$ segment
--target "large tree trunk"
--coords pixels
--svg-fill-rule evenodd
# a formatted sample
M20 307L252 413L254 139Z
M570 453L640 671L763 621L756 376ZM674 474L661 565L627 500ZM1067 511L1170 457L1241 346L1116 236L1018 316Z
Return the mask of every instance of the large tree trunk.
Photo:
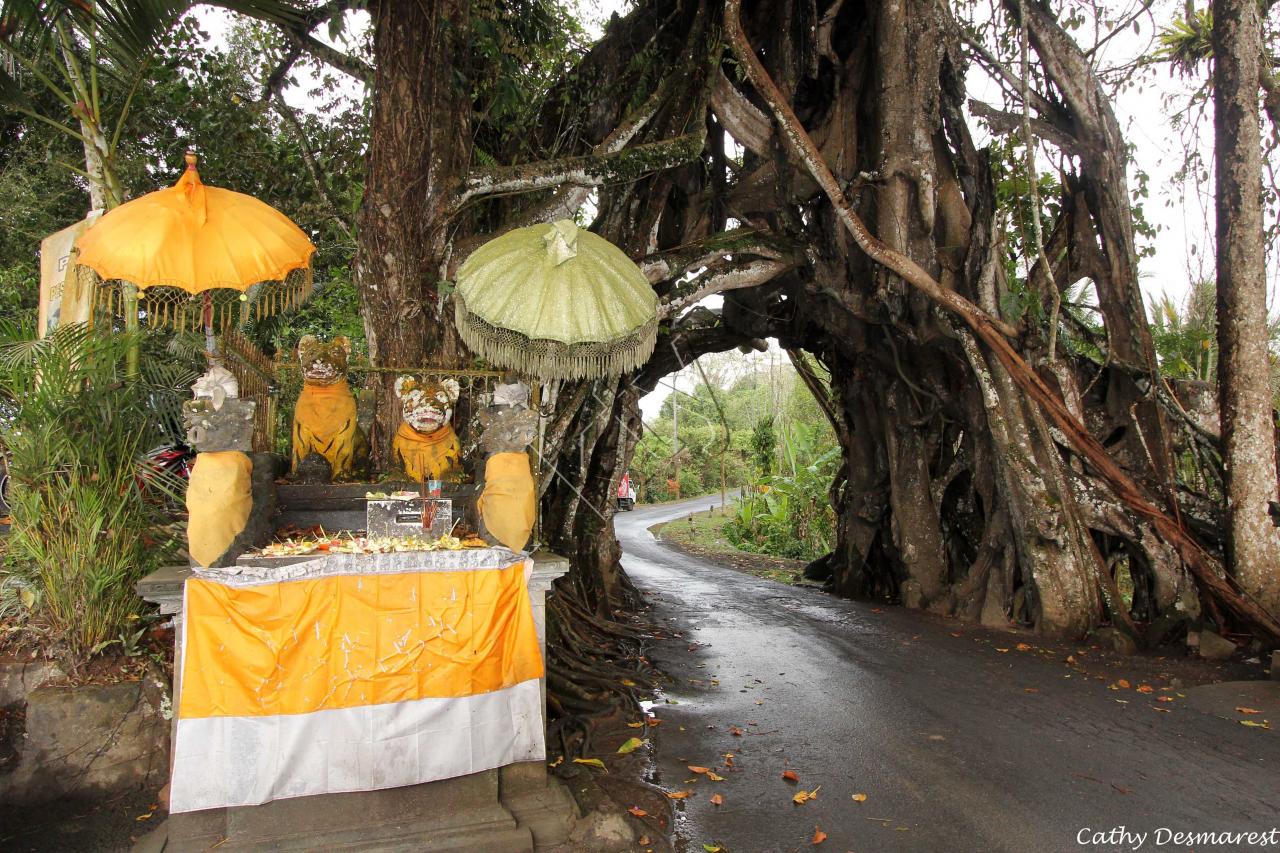
M375 65L370 146L365 193L358 220L358 250L355 270L371 363L381 370L376 438L373 444L375 462L385 467L390 459L389 446L401 416L392 389L396 371L425 366L456 366L462 352L440 288L448 259L450 206L465 177L469 155L471 100L465 77L469 2L462 0L379 0L370 4Z
M1229 563L1243 588L1275 612L1280 612L1280 538L1268 515L1268 502L1276 499L1277 477L1267 329L1267 302L1261 190L1261 147L1259 123L1259 62L1263 56L1259 4L1254 0L1214 0L1213 19L1217 250L1217 298L1220 412L1227 507Z

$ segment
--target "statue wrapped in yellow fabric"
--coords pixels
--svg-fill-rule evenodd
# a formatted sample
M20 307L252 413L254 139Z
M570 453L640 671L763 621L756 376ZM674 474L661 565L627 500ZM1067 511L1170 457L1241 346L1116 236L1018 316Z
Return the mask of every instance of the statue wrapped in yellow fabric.
M539 419L538 412L527 408L528 388L521 383L513 382L495 387L492 405L480 411L479 418L482 429L479 444L486 456L483 489L477 505L481 522L481 536L487 541L501 544L515 551L524 550L536 523L536 490L527 448L535 436Z
M460 395L460 384L453 379L423 381L407 375L397 378L394 388L397 398L401 400L403 420L393 440L393 457L410 479L419 482L430 480L459 480L462 476L460 443L451 422L455 405Z
M292 473L297 476L301 464L314 454L322 458L329 468L329 478L335 481L355 479L367 467L368 440L357 424L357 403L345 376L352 345L346 336L338 336L326 344L311 334L299 340L298 353L303 379L303 387L295 407L293 425Z

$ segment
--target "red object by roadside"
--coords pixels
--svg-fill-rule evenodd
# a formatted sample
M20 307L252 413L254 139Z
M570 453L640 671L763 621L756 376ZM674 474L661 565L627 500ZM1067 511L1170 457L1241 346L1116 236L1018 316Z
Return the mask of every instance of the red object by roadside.
M616 497L618 510L629 511L634 508L636 497L636 492L630 481L629 472L623 475L619 484Z

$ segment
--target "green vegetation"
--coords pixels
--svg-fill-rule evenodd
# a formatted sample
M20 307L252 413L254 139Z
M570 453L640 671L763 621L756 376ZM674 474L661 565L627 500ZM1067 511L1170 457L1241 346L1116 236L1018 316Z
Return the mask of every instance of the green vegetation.
M795 583L800 579L803 563L790 559L745 552L729 539L726 532L732 521L733 508L719 508L715 510L699 512L661 525L656 531L664 542L673 544L680 549L698 556L711 558L751 575L787 584Z
M124 355L131 337L82 326L66 326L47 339L35 340L29 327L0 326L0 441L9 453L12 526L0 579L0 612L17 613L73 677L93 654L114 641L127 641L127 627L142 606L134 591L135 582L158 566L170 549L163 533L166 501L181 495L182 482L170 482L146 461L146 451L164 440L176 422L195 371L181 358L168 354L157 339L143 340L142 374L132 379L124 373Z
M824 444L820 430L814 425L797 423L784 435L782 446L785 463L779 474L764 476L750 493L736 501L736 513L725 527L726 537L737 547L746 551L812 561L829 552L835 540L834 529L835 517L829 495L831 483L840 462L840 448Z
M680 392L678 404L670 394L635 450L631 471L641 502L665 501L676 497L669 484L678 471L681 496L717 491L722 484L727 493L738 493L723 532L726 544L741 551L810 561L829 551L834 540L834 515L828 493L841 456L832 429L792 366L775 352L750 361L735 353L703 358L702 372L692 372L701 381L691 393ZM673 452L673 433L678 418L678 452Z

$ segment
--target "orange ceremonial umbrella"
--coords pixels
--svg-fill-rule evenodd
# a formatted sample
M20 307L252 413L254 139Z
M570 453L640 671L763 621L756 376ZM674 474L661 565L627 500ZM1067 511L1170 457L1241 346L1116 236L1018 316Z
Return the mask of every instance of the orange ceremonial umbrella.
M310 260L316 248L304 232L285 215L252 196L203 184L197 171L195 153L187 153L187 169L174 186L144 195L110 210L77 240L78 264L93 271L102 282L122 282L126 299L131 285L144 292L143 312L150 323L179 327L194 326L198 316L208 336L213 332L213 291L234 291L235 303L248 301L242 294L261 284L251 295L260 316L300 305L311 292ZM127 326L136 324L137 311L123 310ZM224 301L223 322L231 318ZM203 294L202 304L197 306L192 297Z
M152 192L114 208L98 220L77 242L79 264L92 268L102 280L123 280L143 289L158 286L175 287L194 294L225 287L243 291L258 283L283 280L293 271L308 268L315 247L302 230L283 214L252 196L203 184L197 171L195 154L187 153L187 170L173 187Z

